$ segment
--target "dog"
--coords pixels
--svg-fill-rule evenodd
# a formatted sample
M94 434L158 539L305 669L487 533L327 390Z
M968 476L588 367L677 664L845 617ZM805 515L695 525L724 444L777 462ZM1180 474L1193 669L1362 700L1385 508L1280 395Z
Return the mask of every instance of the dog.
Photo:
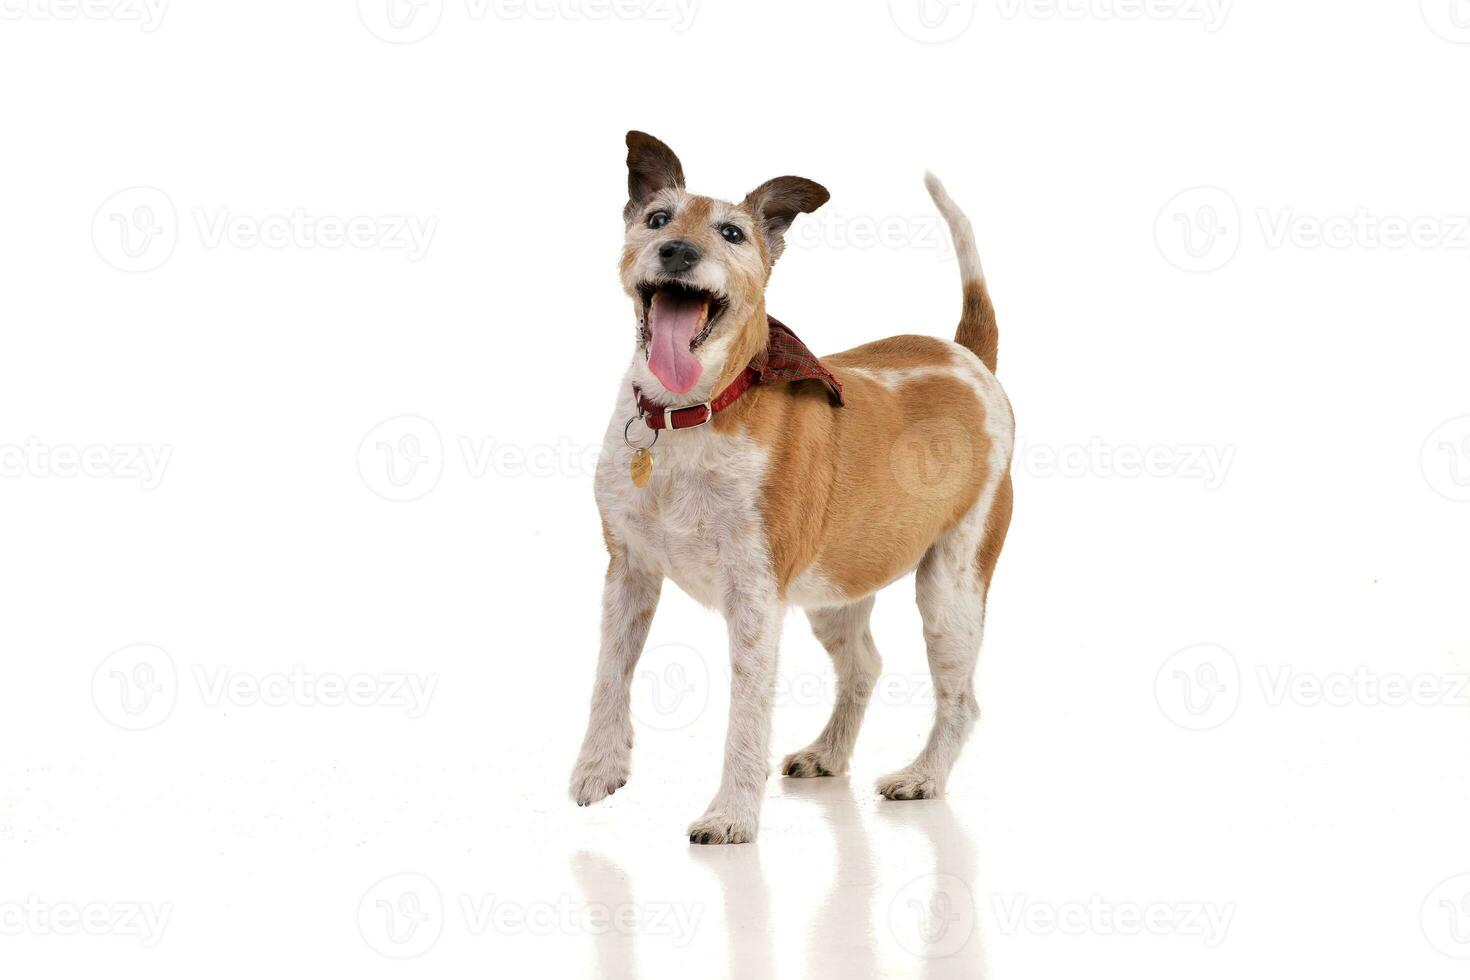
M913 335L889 337L816 361L765 308L764 290L793 220L822 206L830 195L819 183L790 175L768 180L736 203L691 194L678 156L654 136L627 133L628 196L620 273L635 316L635 348L605 436L594 485L609 559L602 600L601 645L586 733L569 790L578 805L597 803L627 784L634 733L630 717L631 684L665 578L726 617L732 690L722 780L706 811L686 831L693 844L735 844L756 840L765 789L778 643L786 608L801 606L834 664L838 685L831 718L812 744L783 758L781 772L794 779L845 774L881 662L868 625L877 590L914 571L936 704L929 740L909 766L877 780L877 791L891 801L939 797L979 713L972 680L983 631L988 590L1011 519L1014 422L1010 404L995 376L998 336L995 315L969 222L932 173L925 182L952 235L962 277L963 307L954 341Z

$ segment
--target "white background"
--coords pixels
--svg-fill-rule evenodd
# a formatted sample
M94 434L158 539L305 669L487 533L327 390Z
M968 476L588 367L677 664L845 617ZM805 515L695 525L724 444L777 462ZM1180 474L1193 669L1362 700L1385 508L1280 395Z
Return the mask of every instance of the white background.
M623 0L617 8L431 1L391 26L384 3L167 3L3 1L0 46L5 141L0 329L0 582L5 677L0 686L0 961L7 976L640 976L1289 976L1462 976L1470 944L1470 643L1470 417L1464 98L1470 76L1470 10L1462 0L1399 3L937 0L866 4ZM771 782L758 845L692 848L682 833L714 791L724 724L722 623L668 586L637 684L639 738L630 785L590 811L566 800L596 651L602 548L590 473L633 330L616 278L626 128L653 131L680 152L694 190L731 198L782 172L823 181L832 203L799 223L770 289L770 308L820 353L909 330L950 336L959 310L958 274L919 179L932 167L973 217L1001 320L1000 372L1019 418L1015 521L996 579L979 683L983 717L944 802L880 803L871 781L911 758L928 728L921 636L907 581L882 596L874 626L892 693L873 705L848 779ZM830 704L827 660L797 613L787 620L774 753L806 745Z

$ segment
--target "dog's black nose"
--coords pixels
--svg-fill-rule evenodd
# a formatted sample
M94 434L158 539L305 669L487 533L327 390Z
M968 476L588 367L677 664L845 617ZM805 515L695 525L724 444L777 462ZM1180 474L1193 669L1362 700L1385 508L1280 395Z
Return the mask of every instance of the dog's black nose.
M699 249L686 241L677 240L667 242L661 245L658 252L664 272L673 273L683 272L697 263L701 255Z

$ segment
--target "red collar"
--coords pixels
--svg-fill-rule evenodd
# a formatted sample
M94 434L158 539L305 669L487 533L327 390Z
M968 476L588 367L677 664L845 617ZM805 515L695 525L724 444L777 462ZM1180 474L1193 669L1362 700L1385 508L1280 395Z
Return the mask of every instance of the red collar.
M648 427L652 430L693 428L708 423L716 413L735 401L756 382L758 375L755 367L749 366L713 399L704 403L675 408L665 408L650 401L635 384L633 390L640 415Z
M824 383L833 404L840 406L843 402L841 385L789 328L772 317L768 317L770 332L767 346L731 383L708 402L683 407L669 408L650 401L635 384L632 388L640 414L648 428L655 430L692 428L708 423L716 413L729 406L755 384L815 380Z

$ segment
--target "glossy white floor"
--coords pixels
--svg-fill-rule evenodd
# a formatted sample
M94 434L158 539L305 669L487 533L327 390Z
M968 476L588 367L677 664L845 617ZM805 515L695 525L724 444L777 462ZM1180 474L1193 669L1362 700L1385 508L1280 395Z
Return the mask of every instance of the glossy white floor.
M877 627L889 664L850 778L770 781L760 842L731 848L691 846L682 834L715 785L724 710L717 673L696 647L718 643L719 623L672 593L664 620L695 624L680 643L659 627L636 684L640 734L632 781L592 810L573 807L563 787L579 734L590 653L529 652L516 663L467 659L431 624L419 666L429 701L385 671L372 680L375 702L332 706L329 695L250 668L250 640L234 648L235 662L188 662L188 630L172 633L170 657L136 646L96 666L19 659L8 666L4 719L29 735L7 745L0 841L5 870L4 948L14 976L66 976L103 968L116 977L347 971L362 976L1046 977L1086 971L1149 977L1233 977L1248 972L1459 977L1466 943L1459 916L1466 882L1467 710L1459 699L1425 707L1387 703L1340 683L1326 702L1298 680L1339 674L1327 665L1290 664L1291 694L1276 686L1280 668L1206 646L1149 662L1077 640L1087 616L1025 622L1004 607L1032 563L1018 558L996 596L981 723L947 800L897 803L877 799L870 782L920 744L927 717L915 615L897 586ZM776 726L781 749L803 745L826 711L821 653L792 618ZM1442 699L1469 664L1404 657L1381 666L1385 675L1421 678ZM31 696L68 687L82 699ZM590 626L586 601L568 615ZM98 915L97 936L74 917ZM443 665L462 659L454 682Z

